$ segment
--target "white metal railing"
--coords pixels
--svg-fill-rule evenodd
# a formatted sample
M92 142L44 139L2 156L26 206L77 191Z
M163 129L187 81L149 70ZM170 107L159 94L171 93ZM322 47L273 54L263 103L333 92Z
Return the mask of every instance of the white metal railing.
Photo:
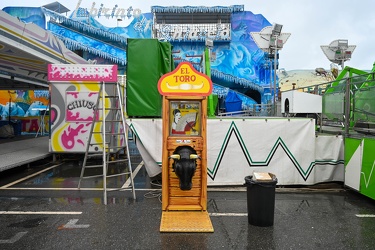
M253 106L245 110L232 112L222 112L218 113L217 117L223 118L228 117L226 118L240 117L259 116L272 116L272 114L274 111L274 106L271 104L254 104Z

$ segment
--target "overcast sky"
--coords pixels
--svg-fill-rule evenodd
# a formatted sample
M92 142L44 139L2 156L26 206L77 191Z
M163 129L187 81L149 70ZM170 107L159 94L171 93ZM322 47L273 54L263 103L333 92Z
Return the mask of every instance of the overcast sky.
M186 1L174 0L135 0L131 1L117 0L81 0L80 7L90 9L94 1L97 7L103 2L105 8L112 8L117 4L119 8L127 9L128 7L139 8L143 13L150 12L150 6L203 6L217 6L244 5L246 11L250 11L256 14L261 14L271 23L283 24L283 32L292 33L280 53L280 67L287 70L304 69L314 69L318 67L330 69L330 62L321 50L320 45L328 45L333 41L339 39L347 39L350 45L357 45L350 61L345 62L345 66L350 66L358 69L369 70L375 61L375 13L375 0L362 0L358 1L348 0L234 0L205 0L190 0ZM54 2L53 0L48 1L42 0L35 1L25 0L1 0L0 9L9 6L20 6L37 7ZM75 9L80 0L59 0L60 3L71 10ZM103 17L96 19L106 26L113 27L117 25L117 21L113 19L107 20Z

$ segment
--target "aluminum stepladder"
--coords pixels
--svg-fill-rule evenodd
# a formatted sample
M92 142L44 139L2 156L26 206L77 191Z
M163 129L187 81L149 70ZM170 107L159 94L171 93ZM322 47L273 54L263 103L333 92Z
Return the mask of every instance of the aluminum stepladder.
M111 191L128 189L127 185L130 185L134 201L136 197L128 140L128 127L126 123L125 112L125 101L124 103L125 90L124 85L119 83L109 83L101 82L92 122L86 148L85 154L78 185L78 189L80 189L82 180L85 179L103 177L103 196L104 204L107 205L107 191ZM107 188L107 179L119 177L126 176L126 183L120 188ZM108 170L121 163L127 164L124 172L108 174ZM102 168L102 174L98 175L99 174L85 176L85 170L90 169ZM88 161L97 158L102 159L102 164L93 164ZM125 155L125 159L119 159L118 156L122 149ZM97 126L94 125L100 122L100 131L96 131ZM92 150L93 147L99 148L101 145L101 151ZM92 140L94 135L97 140Z

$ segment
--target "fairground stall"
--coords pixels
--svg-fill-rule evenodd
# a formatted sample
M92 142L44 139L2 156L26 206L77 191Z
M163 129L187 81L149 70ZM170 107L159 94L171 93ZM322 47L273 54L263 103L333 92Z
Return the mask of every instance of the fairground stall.
M303 118L271 117L267 105L271 103L278 89L277 82L272 77L276 61L260 49L250 36L250 32L258 32L272 24L260 14L245 11L243 5L229 6L199 7L169 7L153 6L150 13L137 13L128 27L107 28L100 24L86 8L77 8L69 18L44 7L36 8L7 7L5 11L27 22L33 17L40 27L46 28L63 41L68 48L75 51L91 62L98 64L118 64L118 74L126 76L126 109L127 121L137 139L137 143L144 149L143 157L149 156L145 163L146 169L154 174L161 173L162 155L162 98L156 87L161 76L173 70L179 63L187 61L199 72L203 72L210 77L213 83L212 96L208 96L207 145L207 165L208 185L242 185L245 177L254 171L271 172L277 176L279 185L307 185L332 181L344 181L343 152L343 139L341 135L316 134L314 119ZM51 90L52 105L64 112L68 99L68 92L90 92L84 84L75 82L70 86ZM74 138L67 144L53 142L52 151L83 152L82 139ZM66 128L73 123L63 116L58 117L61 128ZM115 14L111 17L126 18L126 14ZM210 51L209 58L204 53L208 45ZM219 114L231 112L233 116ZM209 67L202 62L210 61ZM70 129L71 134L79 131Z

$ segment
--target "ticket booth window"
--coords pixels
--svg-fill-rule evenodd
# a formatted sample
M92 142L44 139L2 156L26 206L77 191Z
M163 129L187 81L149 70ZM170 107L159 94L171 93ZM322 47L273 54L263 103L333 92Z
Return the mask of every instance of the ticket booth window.
M197 101L170 101L170 136L201 136L201 123L200 119L201 111L201 102Z

